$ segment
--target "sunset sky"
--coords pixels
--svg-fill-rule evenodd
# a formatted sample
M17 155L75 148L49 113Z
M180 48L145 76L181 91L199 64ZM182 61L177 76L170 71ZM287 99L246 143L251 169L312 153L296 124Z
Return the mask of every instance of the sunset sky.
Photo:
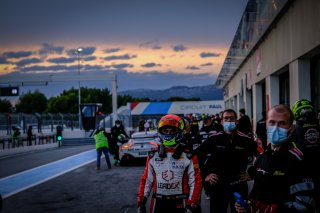
M80 54L81 62L81 73L99 73L112 72L117 74L118 79L119 91L142 88L155 89L164 89L174 86L199 86L213 84L219 72L237 28L248 0L30 0L26 1L16 0L0 0L0 75L16 73L29 74L54 74L61 75L65 74L78 73L78 62L75 50L80 47L85 50ZM50 95L54 95L61 90L71 86L76 86L78 82L67 82L40 88ZM105 82L88 82L88 86L105 87Z

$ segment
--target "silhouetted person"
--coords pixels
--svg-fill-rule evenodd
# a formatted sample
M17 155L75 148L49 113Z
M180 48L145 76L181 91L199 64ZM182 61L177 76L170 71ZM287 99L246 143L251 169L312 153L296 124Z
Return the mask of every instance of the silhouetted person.
M267 141L266 124L266 111L263 111L262 113L262 117L257 123L256 127L256 131L257 137L261 140L263 149L266 150L267 146Z
M139 127L138 127L140 132L143 131L145 131L144 124L145 121L144 120L140 120L139 123Z
M27 133L28 146L30 146L32 145L32 137L33 135L32 130L32 126L29 126L27 132Z
M246 135L247 135L253 139L252 125L250 119L247 115L243 115L238 121L237 125L236 126L237 130L245 134Z
M240 118L244 116L245 115L246 115L245 109L243 108L242 107L239 111Z
M125 136L127 137L125 138L129 138L129 137L126 132L123 125L122 124L120 120L116 120L115 123L115 124L111 129L111 136L112 138L110 146L113 146L114 154L114 165L118 165L120 159L119 158L119 146L117 144L118 136L121 134Z
M249 117L244 113L246 113L244 108L243 108L239 110L239 113L240 117L237 124L237 129L241 132L246 134L250 134L250 138L251 136L253 139L252 126L251 121Z
M19 142L21 134L20 129L19 127L12 127L13 131L12 140L13 138L13 147L15 147L16 143L19 147Z

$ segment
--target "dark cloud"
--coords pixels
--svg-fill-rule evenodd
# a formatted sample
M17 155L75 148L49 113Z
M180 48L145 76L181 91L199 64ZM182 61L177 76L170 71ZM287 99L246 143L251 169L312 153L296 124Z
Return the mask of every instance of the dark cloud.
M0 56L0 64L8 64L9 63L6 58L7 57Z
M6 52L2 54L7 58L18 58L27 57L32 55L32 52L30 51L20 51L16 52Z
M182 45L174 45L176 46L172 46L173 50L176 52L180 52L184 51L188 49L186 46Z
M64 71L72 68L64 65L57 65L55 66L34 66L22 68L20 70L21 72L25 72L40 71ZM75 71L77 68L77 66L74 66Z
M158 40L151 40L153 41L148 41L140 44L139 47L142 48L146 48L156 50L162 49L162 48L161 44L160 46Z
M199 70L201 69L196 66L187 66L186 69L193 70Z
M109 67L105 66L99 65L86 65L84 66L79 67L81 68L81 71L95 71L104 70Z
M50 54L57 54L61 55L63 53L64 47L60 46L55 46L51 44L45 43L44 44L43 42L42 47L38 52L38 54L42 57L46 57Z
M152 67L161 66L161 64L151 63L147 63L140 66L143 67L148 68Z
M97 47L79 47L81 48L78 48L70 49L67 51L67 55L72 57L73 56L77 55L77 53L78 49L82 48L81 49L83 50L80 52L80 56L86 56L91 55L95 52L96 48Z
M19 69L22 72L26 72L43 71L47 72L50 71L60 71L69 72L67 71L74 72L78 72L78 65L73 65L69 66L65 65L55 65L51 66L35 66L27 67ZM85 65L80 67L81 72L91 71L90 72L94 71L105 70L106 68L106 66L94 65Z
M206 63L204 64L199 65L201 66L212 66L214 64L212 63Z
M162 49L162 47L158 45L153 46L151 49L158 50L158 49Z
M138 57L135 55L123 54L125 55L113 56L104 57L104 60L108 61L115 60L127 60Z
M42 60L38 58L33 58L29 59L24 59L19 61L15 63L16 65L16 66L20 67L35 63L39 63L43 61Z
M128 72L122 71L124 72L116 72L118 81L118 90L121 91L131 89L140 89L144 88L155 89L164 89L179 85L184 86L186 85L191 86L208 85L215 81L215 76L208 74L182 74L176 73L171 71L167 72L154 71L141 73L134 73ZM165 81L165 86L164 84Z
M53 58L46 60L49 62L58 64L63 63L72 63L78 60L77 59L76 57L67 58L65 57L60 57L58 58Z
M82 58L83 61L92 61L97 59L97 57L95 56L90 56Z
M217 57L221 56L221 53L214 53L206 52L202 52L200 55L201 58L212 57Z
M112 65L113 68L119 69L130 68L135 67L131 64L124 63L120 64Z
M122 50L121 48L108 48L110 49L106 49L105 48L104 53L111 53L118 52Z
M128 72L127 71L122 69L121 69L117 69L119 70L112 70L112 73L119 75L126 75L130 73Z

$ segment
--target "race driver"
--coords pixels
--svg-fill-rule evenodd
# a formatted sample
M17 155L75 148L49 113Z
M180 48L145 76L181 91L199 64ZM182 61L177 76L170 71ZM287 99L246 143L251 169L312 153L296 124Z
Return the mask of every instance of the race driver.
M141 179L138 195L138 212L142 213L147 211L145 205L148 197L153 190L153 193L150 208L151 213L175 212L176 213L195 212L199 207L199 203L202 186L202 181L197 157L186 151L183 138L184 124L184 120L177 115L169 114L162 117L158 124L158 130L161 141L161 144L158 150L149 153L143 175Z

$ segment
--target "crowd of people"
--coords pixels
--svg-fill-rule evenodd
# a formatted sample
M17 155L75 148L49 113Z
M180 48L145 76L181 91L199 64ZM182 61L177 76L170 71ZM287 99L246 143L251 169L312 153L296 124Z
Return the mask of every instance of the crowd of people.
M161 117L157 127L161 143L158 149L149 153L145 169L141 179L137 198L138 212L147 212L146 205L148 197L152 194L150 206L150 212L202 212L200 203L202 189L204 189L210 201L210 212L218 213L229 212L315 212L319 211L320 188L319 190L320 170L315 162L320 162L319 121L311 103L307 100L301 100L296 102L292 109L284 105L276 105L267 112L262 112L262 119L258 121L254 132L251 121L243 108L239 112L239 119L236 111L228 108L219 114L211 116L201 115L202 124L199 128L199 120L196 116L182 117L171 114ZM254 182L252 189L248 190L248 181Z
M203 189L210 202L210 212L214 213L233 212L262 212L267 213L286 212L319 212L320 190L320 168L316 165L320 160L319 120L311 102L303 99L296 102L292 108L281 104L274 106L267 112L262 112L262 118L258 121L254 130L250 117L246 113L244 109L239 109L239 118L237 112L232 109L226 109L219 114L198 116L190 115L182 117L172 114L164 115L158 123L157 127L160 143L157 150L150 151L140 183L137 200L138 212L143 213L147 212L146 203L151 193L150 212L156 213L165 212L197 213L202 212L201 205L201 195ZM114 156L114 165L119 164L118 142L129 137L119 119L111 129L111 135L106 134L103 127L96 131L95 135L97 154L97 170L100 169L100 154L105 153L108 168L111 169L111 163L109 159L109 150ZM248 188L248 181L254 184Z

